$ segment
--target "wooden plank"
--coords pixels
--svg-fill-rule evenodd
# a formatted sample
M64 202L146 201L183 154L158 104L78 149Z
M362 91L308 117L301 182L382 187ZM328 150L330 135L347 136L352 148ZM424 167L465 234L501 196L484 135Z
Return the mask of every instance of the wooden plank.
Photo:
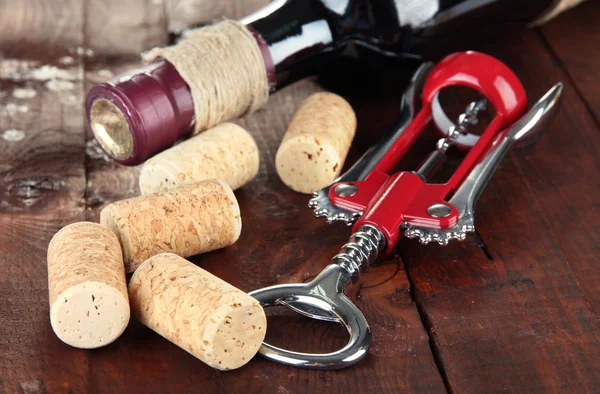
M82 46L81 33L83 26L83 9L79 0L22 0L18 1L0 1L0 49L5 49L17 46L35 46L39 48L44 48L43 52L48 52L56 49Z
M588 103L589 107L593 113L597 123L600 123L600 81L598 77L598 67L595 59L600 58L600 29L597 24L600 17L600 3L593 1L589 1L563 14L542 26L539 30L551 48L561 66L567 71L570 81L574 84L582 98Z
M476 224L495 260L491 263L473 241L442 247L436 245L420 246L416 241L404 240L400 246L418 304L429 327L438 361L442 365L449 388L455 392L537 392L541 391L594 392L600 387L600 344L598 340L598 273L594 264L600 255L597 244L600 216L597 206L600 185L584 174L595 174L599 168L600 132L567 78L534 31L520 31L505 36L500 44L490 43L474 48L490 53L507 63L523 81L531 101L536 100L554 83L561 80L566 82L561 111L534 150L513 151L498 170L478 204ZM600 59L581 53L585 58L597 65Z
M201 23L209 23L224 17L232 19L239 19L255 11L268 4L270 0L230 0L226 1L198 0L163 0L165 3L165 8L168 20L168 31L178 33L187 27Z
M136 57L141 52L167 43L167 34L165 29L164 6L162 0L94 0L85 2L87 19L85 24L86 46L94 51L96 55L105 56L115 56L132 55Z
M50 49L45 52L37 51L35 46L17 48L23 55L18 59L0 59L0 162L0 266L3 272L0 276L0 386L0 392L83 392L88 385L87 352L69 347L60 341L53 333L49 322L46 263L46 247L54 233L65 224L84 219L85 172L83 162L83 112L80 104L83 98L82 65L76 58L69 67L60 66L58 58L50 58L51 51L67 54L71 45L81 46L82 6L77 2L55 2L61 9L56 10L43 2L26 1L10 4L12 12L0 11L2 31L18 34L27 35L23 29L30 29L32 42L43 38ZM2 33L2 46L8 36ZM59 27L56 20L59 15L62 19ZM13 48L5 48L5 54ZM14 19L7 25L4 21Z

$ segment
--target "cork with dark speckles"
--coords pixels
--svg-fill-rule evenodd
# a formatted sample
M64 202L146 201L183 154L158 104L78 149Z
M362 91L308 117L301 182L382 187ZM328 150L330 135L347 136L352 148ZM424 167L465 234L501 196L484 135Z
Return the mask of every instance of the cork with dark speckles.
M186 257L222 248L233 244L239 237L241 230L241 218L238 204L232 190L225 182L215 179L171 189L162 192L120 201L109 205L101 211L100 221L114 232L122 245L126 271L133 272L143 261L156 254L169 252Z
M59 338L71 346L82 348L95 348L109 344L121 335L129 322L130 313L125 274L121 248L115 235L107 228L99 224L87 222L77 222L69 225L60 230L51 240L47 251L50 315L52 328Z
M276 155L276 166L277 172L283 182L292 189L301 193L311 193L330 184L339 176L356 131L357 123L356 116L350 104L340 96L326 92L319 92L310 96L303 102L293 118L290 124Z
M147 161L142 167L139 179L139 188L144 195L184 185L211 179L220 179L226 182L234 191L252 180L258 172L260 160L258 147L250 134L240 126L230 123L223 123L160 153Z
M228 370L241 367L254 357L260 347L266 332L266 317L264 311L256 299L197 266L174 254L167 253L157 255L147 260L136 270L129 284L129 291L133 314L145 325L212 367L222 370Z

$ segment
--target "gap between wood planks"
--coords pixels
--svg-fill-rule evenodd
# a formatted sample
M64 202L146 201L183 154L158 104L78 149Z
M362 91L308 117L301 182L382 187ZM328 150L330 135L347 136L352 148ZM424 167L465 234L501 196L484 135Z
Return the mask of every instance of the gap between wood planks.
M551 58L555 61L559 68L566 77L566 82L572 86L577 96L592 119L596 127L600 130L600 120L597 118L593 109L576 83L573 77L552 46L545 36L539 28L535 28L536 35L539 39L541 43L546 49ZM558 243L554 240L555 245L560 252L565 263L573 274L576 283L585 301L596 317L600 318L598 312L595 308L593 303L589 298L586 291L581 286L580 281L572 268L570 263L564 252L560 247ZM518 165L517 166L525 185L532 195L534 193L533 188L526 178ZM546 215L543 215L543 210L539 209L542 214L542 219L549 228Z
M88 185L89 175L89 158L86 150L88 130L86 111L84 107L83 115L85 128L83 131L82 129L84 142L83 147L84 151L83 156L84 178L84 192L83 196L84 208L84 221L90 221L89 212L89 205L88 201L89 191ZM82 16L83 22L81 27L82 41L82 47L87 48L88 42L87 32L88 10L88 0L84 0L82 8ZM83 77L82 86L84 101L87 94L86 81L86 74L88 66L87 59L84 59L81 64ZM85 106L85 102L81 104Z
M581 102L582 102L586 110L590 115L594 122L597 128L600 129L600 119L597 118L595 113L592 107L579 87L574 78L558 55L554 48L550 43L540 28L534 28L535 32L543 46L546 48L550 56L556 63L561 70L565 75L568 83L572 86Z
M406 260L404 257L402 248L398 246L396 250L398 257L402 262L405 268L406 275L410 285L410 295L412 300L416 307L424 329L429 339L428 343L437 369L442 379L445 388L448 393L453 393L443 360L441 358L439 349L433 337L435 332L435 328L422 302L417 295L416 286L409 269L407 267ZM493 257L484 240L478 232L469 234L473 241L473 246L477 246L484 256L489 262L493 261Z

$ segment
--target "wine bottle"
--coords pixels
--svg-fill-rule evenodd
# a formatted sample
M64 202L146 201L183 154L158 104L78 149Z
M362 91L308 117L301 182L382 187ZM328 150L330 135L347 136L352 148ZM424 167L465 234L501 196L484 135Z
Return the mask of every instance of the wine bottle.
M462 29L474 30L484 25L497 30L498 26L517 23L528 24L549 13L556 4L556 0L529 0L525 2L517 0L275 0L264 8L240 20L254 36L263 59L270 93L307 76L317 74L325 67L336 63L341 57L350 56L362 61L368 59L370 53L375 53L415 61L414 50L421 44ZM165 59L159 59L145 67L122 74L92 88L88 94L86 104L88 120L96 138L105 151L116 161L128 165L138 164L190 133L194 125L194 103L191 90L175 67Z

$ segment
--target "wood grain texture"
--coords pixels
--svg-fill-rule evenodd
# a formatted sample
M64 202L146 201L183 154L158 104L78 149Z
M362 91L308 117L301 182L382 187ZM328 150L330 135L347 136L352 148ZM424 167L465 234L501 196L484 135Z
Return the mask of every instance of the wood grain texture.
M455 392L533 392L557 390L563 392L595 392L600 386L600 343L598 339L598 274L595 268L598 254L597 238L600 215L597 206L600 185L594 180L600 164L598 157L600 138L597 127L565 75L556 64L535 32L526 31L505 36L502 46L489 44L479 48L505 61L523 81L532 103L557 81L567 82L560 112L553 123L548 127L535 149L513 151L503 163L478 203L476 224L495 260L490 263L474 241L443 248L435 245L421 246L412 241L401 241L401 254L405 259L418 303L431 332L438 359L443 366L449 388Z
M595 117L596 123L600 123L600 81L597 63L589 60L600 57L600 28L598 24L598 18L600 14L600 3L596 1L589 1L561 15L539 28L539 30L561 65L567 72L570 80L576 88L578 93L588 105Z
M165 30L164 7L163 0L94 0L92 1L84 1L85 5L86 19L85 27L86 46L94 51L97 55L114 56L132 55L137 57L140 52L148 50L156 46L166 45L167 35Z
M0 64L4 79L0 79L0 165L0 267L3 272L0 276L0 390L8 393L23 392L49 392L84 391L88 385L87 353L68 347L53 334L50 327L46 262L46 249L51 238L63 225L83 219L85 203L85 178L83 148L83 112L80 104L83 98L82 66L80 62L61 69L70 81L61 80L66 90L52 91L56 86L31 74L23 73L24 61L3 59ZM31 20L39 21L32 29L32 39L37 39L40 32L35 28L55 26L54 16L58 13L64 18L62 27L46 31L46 37L52 48L63 44L81 45L81 6L76 3L60 2L61 11L37 2L39 7L31 10ZM58 64L58 60L47 51L30 50L25 57L40 65L31 67L37 69L48 61ZM2 20L11 15L16 19L21 18L20 7L29 2L10 3L17 9L15 14L1 10ZM17 88L31 92L26 99L13 97ZM27 36L23 29L20 34Z
M0 0L0 49L14 49L13 46L34 46L43 48L46 53L59 48L69 48L83 45L83 12L82 1L78 0L22 0L18 1Z

